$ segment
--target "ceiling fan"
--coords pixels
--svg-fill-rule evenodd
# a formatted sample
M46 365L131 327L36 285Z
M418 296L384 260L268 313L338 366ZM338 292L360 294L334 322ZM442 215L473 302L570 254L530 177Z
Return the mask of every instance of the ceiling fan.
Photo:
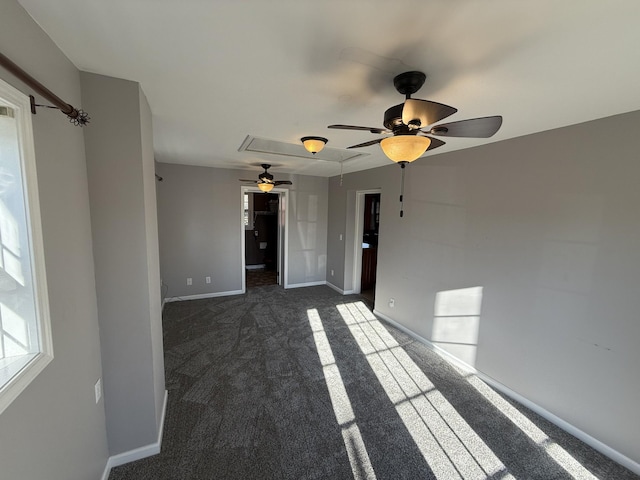
M292 182L288 180L280 181L274 181L273 175L268 172L268 169L272 166L268 164L260 164L264 171L258 175L258 180L238 179L242 182L249 182L257 184L258 188L262 191L266 193L271 191L275 186L284 185L292 185Z
M380 144L383 151L391 160L403 164L414 161L427 151L437 148L445 144L442 140L428 136L486 138L493 136L502 124L502 116L493 116L470 119L436 125L433 125L457 112L456 108L436 102L411 98L424 84L426 76L423 72L411 71L397 75L394 79L394 86L399 93L405 95L405 102L391 107L385 111L383 123L385 128L368 127L337 124L328 126L328 128L337 129L369 131L371 133L393 135L346 147L350 149Z
M400 216L403 216L404 169L407 164L419 158L426 152L442 146L445 142L433 136L451 137L489 138L497 132L502 124L502 116L491 116L464 120L447 123L435 124L457 112L457 108L431 101L411 98L424 84L426 76L423 72L410 71L397 75L394 79L394 86L399 93L405 96L405 102L391 107L385 111L383 122L384 128L358 126L338 124L331 125L327 128L336 129L367 131L374 134L384 134L389 136L346 147L349 149L367 147L378 143L387 157L402 166L402 175L400 201L401 205Z

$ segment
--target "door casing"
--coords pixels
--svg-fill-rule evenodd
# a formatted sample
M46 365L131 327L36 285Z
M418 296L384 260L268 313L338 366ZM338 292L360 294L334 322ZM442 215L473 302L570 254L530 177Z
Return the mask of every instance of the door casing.
M278 194L278 258L277 262L278 266L278 284L288 289L288 240L287 236L288 228L288 196L287 194L288 190L280 188L275 188L269 193ZM240 229L241 245L242 293L246 293L246 282L245 235L244 218L243 214L244 208L244 197L245 193L263 193L257 187L245 186L241 186L240 203Z

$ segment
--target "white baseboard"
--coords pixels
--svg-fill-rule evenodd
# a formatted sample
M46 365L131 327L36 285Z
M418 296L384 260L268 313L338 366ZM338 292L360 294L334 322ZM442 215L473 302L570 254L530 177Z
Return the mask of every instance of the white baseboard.
M298 288L314 286L325 285L328 283L325 281L315 281L317 282L312 282L293 284L289 284L284 288L289 289Z
M108 480L109 475L112 468L160 453L161 449L168 397L168 391L165 390L163 405L158 434L157 441L151 444L144 446L125 452L109 457L101 478L101 480Z
M235 290L233 291L217 292L201 294L190 295L173 297L166 298L164 302L173 302L180 301L201 299L218 297L225 296L239 295L245 293L241 290Z
M450 353L385 315L374 309L374 314L378 317L409 335L460 368L474 374L490 386L510 397L580 440L633 472L640 475L640 464L569 423L540 406L524 397L503 384L456 357Z
M338 287L327 281L326 284L329 287L335 291L343 295L345 294L344 290Z
M343 295L349 295L357 293L353 290L344 290L338 287L327 281L326 284L326 285L334 290L339 293Z

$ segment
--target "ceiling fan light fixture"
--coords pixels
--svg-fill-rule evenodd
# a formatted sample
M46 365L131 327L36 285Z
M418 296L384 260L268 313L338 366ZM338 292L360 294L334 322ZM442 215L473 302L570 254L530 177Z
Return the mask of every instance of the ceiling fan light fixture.
M310 136L306 136L301 138L303 145L306 150L314 155L322 150L328 141L325 137Z
M258 183L257 185L259 189L263 192L267 193L271 191L274 187L274 184L270 183Z
M380 142L380 146L387 157L395 162L413 162L426 152L432 142L428 137L413 135L397 135L392 137L387 137Z

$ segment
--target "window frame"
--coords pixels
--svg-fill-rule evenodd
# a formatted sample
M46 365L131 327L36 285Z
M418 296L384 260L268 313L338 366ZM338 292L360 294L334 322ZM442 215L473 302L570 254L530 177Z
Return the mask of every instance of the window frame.
M247 218L247 223L244 223L244 227L246 231L254 230L253 202L253 196L252 192L243 192L243 206L246 199L247 201L246 203L248 207L246 210L243 210L243 221L244 219L244 212L247 212L246 220Z
M4 103L14 110L17 132L25 212L33 289L36 329L38 333L39 352L21 355L22 358L32 356L23 367L0 386L0 414L2 414L6 409L44 369L54 358L44 252L44 247L36 167L35 150L31 113L30 98L0 78L0 97Z

